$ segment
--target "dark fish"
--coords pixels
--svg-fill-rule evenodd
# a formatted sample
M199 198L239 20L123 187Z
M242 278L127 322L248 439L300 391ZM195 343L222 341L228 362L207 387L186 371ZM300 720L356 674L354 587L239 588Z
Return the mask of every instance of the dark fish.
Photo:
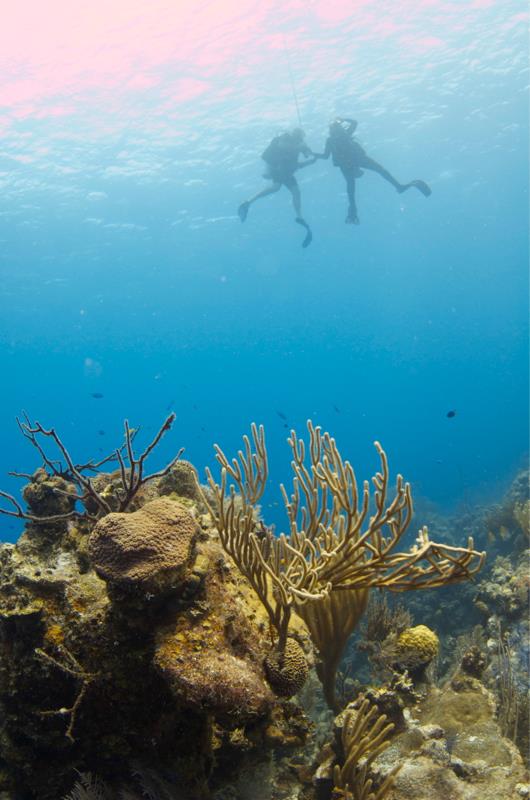
M100 399L104 398L104 396L103 394L98 392L93 392L95 393L91 393L91 397L95 398L96 399Z
M105 431L103 430L98 430L98 434L101 436L104 436L105 435Z
M288 418L287 417L282 411L277 410L276 412L279 417L284 420L287 421Z
M287 429L289 428L288 424L285 423L283 426L286 430Z
M333 407L335 411L335 412L340 414L341 413L339 408L335 405L333 405Z
M456 415L456 410L450 410L446 415L447 418L454 418Z

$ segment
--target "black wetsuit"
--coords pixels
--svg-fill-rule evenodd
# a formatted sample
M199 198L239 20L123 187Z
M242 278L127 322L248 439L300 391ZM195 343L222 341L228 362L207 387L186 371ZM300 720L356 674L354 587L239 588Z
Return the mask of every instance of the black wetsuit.
M297 183L293 173L302 166L298 160L300 154L308 158L311 156L311 151L307 145L295 142L289 133L285 133L277 136L273 139L262 155L263 160L267 163L268 169L268 174L266 175L276 183L280 183L290 188Z
M356 126L356 121L346 119L342 121L348 123L347 129L338 124L326 141L325 149L323 154L315 154L316 158L328 158L331 154L333 165L339 167L345 179L349 203L349 207L346 222L358 224L355 196L355 180L363 175L363 169L368 169L377 173L391 184L400 193L412 187L417 188L426 198L432 193L425 181L415 180L407 184L401 184L380 164L368 156L358 141L353 138L353 132Z
M331 154L333 165L339 167L345 179L349 203L348 216L352 222L357 220L357 215L355 195L355 180L363 175L363 168L376 171L389 181L398 190L402 186L380 165L368 156L358 141L354 139L350 133L346 130L328 137L322 157L327 159Z
M312 242L312 234L309 226L302 216L300 190L294 173L298 170L315 162L310 149L303 141L303 136L285 133L275 137L261 155L267 165L267 171L263 176L274 183L241 204L238 209L238 215L243 223L246 219L251 204L280 190L283 184L291 193L296 216L295 221L305 229L306 234L301 246L306 247ZM300 154L307 157L306 162L298 162Z

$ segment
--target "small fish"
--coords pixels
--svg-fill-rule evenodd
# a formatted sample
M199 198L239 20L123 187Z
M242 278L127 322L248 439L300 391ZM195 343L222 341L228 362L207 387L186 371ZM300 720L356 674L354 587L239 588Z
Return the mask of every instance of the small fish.
M289 427L288 424L284 423L283 427L286 429L290 428Z
M341 413L339 408L335 405L333 405L333 409L334 409L336 413L340 414Z
M446 417L449 418L454 418L456 415L456 410L451 410L447 412Z
M105 435L105 431L103 430L98 430L98 435L103 436Z
M103 394L98 392L93 392L95 393L91 393L91 397L95 398L96 399L100 399L104 398L104 396Z
M287 417L282 411L277 410L276 412L279 417L284 420L287 421L288 418Z

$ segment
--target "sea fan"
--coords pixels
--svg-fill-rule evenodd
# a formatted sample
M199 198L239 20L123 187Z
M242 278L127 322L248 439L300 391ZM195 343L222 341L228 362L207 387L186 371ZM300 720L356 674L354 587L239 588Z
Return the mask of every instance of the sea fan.
M133 773L134 776L141 788L142 797L148 800L183 800L182 795L166 780L159 775L149 770L144 770L140 768L136 768Z
M113 800L112 795L106 785L99 779L95 776L89 773L79 773L79 779L69 794L63 800Z
M136 767L131 774L131 778L121 781L121 786L118 791L112 791L105 782L91 773L79 773L79 778L72 790L63 800L116 800L117 797L121 800L187 800L184 796L180 794L173 784L160 775L150 770L146 770L140 767Z

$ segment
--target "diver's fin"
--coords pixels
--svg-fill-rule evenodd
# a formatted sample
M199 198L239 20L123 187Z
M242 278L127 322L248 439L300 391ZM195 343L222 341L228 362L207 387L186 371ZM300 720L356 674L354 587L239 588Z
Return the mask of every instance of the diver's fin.
M299 217L295 218L296 222L306 229L306 235L302 243L302 248L307 248L311 243L313 238L311 230L308 225L303 218Z
M246 222L245 221L247 217L250 206L250 202L246 201L239 206L238 211L238 215L241 221L242 222Z
M425 197L429 197L432 193L432 191L428 185L422 180L416 179L418 180L413 180L409 185L418 189Z

